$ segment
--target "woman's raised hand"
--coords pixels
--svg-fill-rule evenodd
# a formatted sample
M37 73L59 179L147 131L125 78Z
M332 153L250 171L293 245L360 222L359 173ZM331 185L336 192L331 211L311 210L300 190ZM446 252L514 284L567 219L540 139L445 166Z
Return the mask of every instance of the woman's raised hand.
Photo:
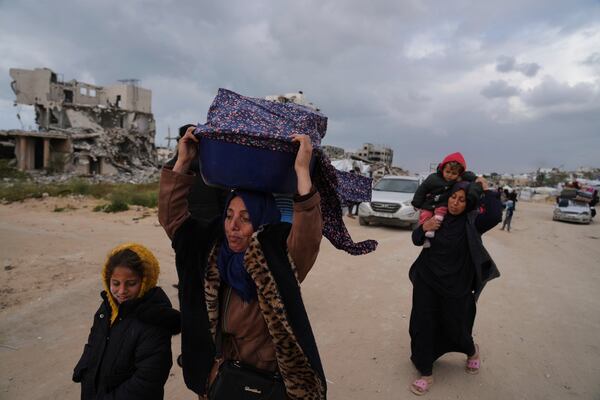
M195 158L197 154L198 148L199 139L195 137L193 133L196 127L191 127L186 130L185 135L179 140L177 150L177 160L172 171L184 174L188 171L191 163Z
M487 181L484 177L480 176L478 176L475 181L475 182L479 182L481 184L484 191L489 189L489 185Z
M302 134L292 134L292 141L300 144L296 157L294 167L296 172L298 184L297 185L297 190L299 195L304 195L309 193L312 187L312 183L310 175L310 163L312 156L313 147L309 136Z

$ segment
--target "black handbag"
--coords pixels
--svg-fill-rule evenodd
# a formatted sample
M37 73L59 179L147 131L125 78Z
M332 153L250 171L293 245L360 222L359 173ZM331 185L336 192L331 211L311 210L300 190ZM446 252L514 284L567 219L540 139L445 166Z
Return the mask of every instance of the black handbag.
M217 377L209 389L208 398L210 400L286 400L286 392L282 377L278 372L272 372L261 370L251 366L243 364L238 361L226 360L221 364Z
M278 372L272 372L264 370L233 360L224 360L220 366L217 376L208 391L208 400L286 400L286 391L281 374ZM222 328L222 321L218 322L216 336L216 357L219 358L223 357L222 350L223 335ZM231 288L228 288L227 298L231 295ZM228 301L225 301L225 308L227 308Z

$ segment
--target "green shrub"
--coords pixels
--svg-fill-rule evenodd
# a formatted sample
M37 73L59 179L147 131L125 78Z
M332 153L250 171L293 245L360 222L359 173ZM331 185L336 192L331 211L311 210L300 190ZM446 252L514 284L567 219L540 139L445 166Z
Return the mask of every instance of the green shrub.
M65 186L65 191L71 194L75 194L86 195L90 194L91 189L90 189L92 185L88 182L84 180L80 179L75 179L68 182Z
M51 174L56 173L61 173L64 171L66 162L65 158L65 154L61 153L53 153L49 162L46 171Z
M68 204L64 207L61 207L55 206L54 210L52 211L57 212L62 212L66 210L74 210L78 209L74 206L70 204Z
M111 201L109 205L123 203L126 205L136 205L153 208L157 206L158 202L158 182L146 184L125 184L103 183L92 183L83 179L73 179L63 183L39 184L28 181L19 181L10 183L0 182L0 199L10 202L19 201L29 198L41 198L45 192L50 196L54 197L58 196L79 195L92 196L96 198L106 199ZM116 208L122 208L122 204Z
M150 208L155 208L158 204L158 192L142 192L140 193L133 193L130 199L130 204L142 206Z
M25 180L29 178L28 174L15 168L10 165L10 160L2 159L0 162L0 179L7 178L13 180Z
M130 210L128 205L125 201L121 200L113 200L112 202L105 207L104 212L109 213L113 213Z
M0 185L0 199L10 202L21 201L27 198L41 198L45 190L39 185L29 182L18 182L14 184L4 184Z

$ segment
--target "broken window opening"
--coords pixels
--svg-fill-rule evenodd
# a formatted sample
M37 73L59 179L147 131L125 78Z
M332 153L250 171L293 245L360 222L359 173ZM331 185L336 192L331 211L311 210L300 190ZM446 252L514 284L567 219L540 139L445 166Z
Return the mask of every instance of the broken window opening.
M65 103L73 103L73 91L69 90L65 90L63 91L65 99L64 100Z
M59 121L56 115L54 110L48 110L50 114L50 124L58 124Z
M0 159L13 160L15 159L15 143L11 141L0 141Z
M88 95L92 97L96 97L96 90L94 89L89 89L88 91Z
M80 87L80 95L87 95L87 88L84 87Z
M44 140L41 138L35 138L34 141L34 169L43 169L44 165Z
M117 95L115 105L116 108L119 108L120 106L121 99L121 95ZM121 126L122 128L122 125Z
M101 159L99 158L95 160L94 159L90 157L89 162L89 173L92 175L100 175L101 173Z

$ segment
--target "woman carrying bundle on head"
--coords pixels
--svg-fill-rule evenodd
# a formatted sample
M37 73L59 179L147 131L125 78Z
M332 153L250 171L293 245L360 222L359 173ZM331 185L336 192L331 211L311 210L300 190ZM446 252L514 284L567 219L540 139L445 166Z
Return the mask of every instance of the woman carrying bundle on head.
M280 215L272 194L232 189L221 217L207 223L191 218L187 208L187 194L195 178L189 174L189 166L196 156L199 139L190 127L179 143L179 157L172 169L164 168L161 177L159 201L159 220L171 240L176 256L176 264L180 285L179 290L182 319L182 362L185 384L202 398L220 399L257 398L324 399L326 391L325 379L315 341L301 296L299 283L303 281L316 260L322 235L322 220L319 194L313 187L309 171L313 147L307 135L293 135L293 141L299 144L294 167L297 178L297 193L294 197L293 224L280 222Z

